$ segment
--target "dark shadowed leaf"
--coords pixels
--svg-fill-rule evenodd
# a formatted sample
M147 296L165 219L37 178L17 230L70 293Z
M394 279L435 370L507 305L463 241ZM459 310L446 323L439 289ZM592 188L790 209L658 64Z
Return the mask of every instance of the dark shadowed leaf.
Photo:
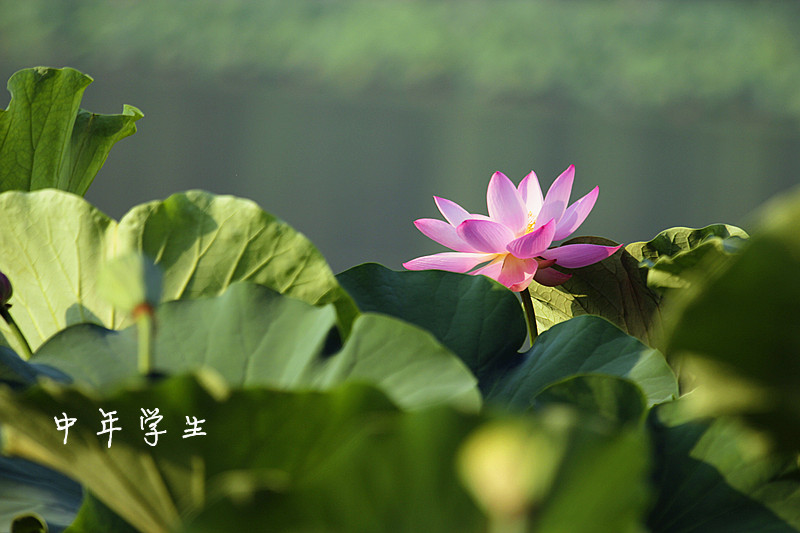
M89 491L87 490L84 494L83 502L74 522L65 530L65 533L99 533L103 532L126 533L139 533L140 530L137 530L113 511Z
M60 532L74 520L82 499L82 489L76 482L55 471L35 463L15 457L0 456L0 530L8 532L15 518L28 515L34 515L39 518L30 518L20 521L19 528L26 524L35 529L37 522L41 519L46 521L50 532Z
M555 383L547 387L541 392L535 396L533 406L536 410L550 404L568 404L582 411L593 414L609 421L619 424L637 424L643 421L647 411L647 401L640 387L633 382L611 375L576 375Z
M535 399L545 388L575 375L604 375L624 378L631 381L640 387L649 406L676 398L678 393L676 379L661 353L626 334L608 321L596 316L585 315L557 324L541 334L528 352L511 356L478 374L479 384L489 402L526 410L535 404Z
M660 406L651 413L656 462L653 482L660 492L647 524L654 533L685 533L701 531L712 533L748 533L753 532L788 533L800 530L800 474L795 456L768 452L764 440L735 420L722 418L706 421L691 418L685 413L685 400Z
M760 427L769 431L778 444L800 450L800 337L797 326L800 322L800 246L800 194L796 191L768 205L761 213L761 222L739 254L731 257L715 257L700 266L701 271L694 274L696 279L670 311L668 354L682 360L693 377L697 388L692 395L694 407L703 414L716 415L723 413L741 414Z
M387 314L412 323L429 331L441 342L460 357L476 373L494 360L516 352L524 343L527 332L520 302L514 293L485 276L473 276L442 271L393 271L375 263L367 263L352 268L337 275L337 279L353 298L361 311Z
M491 476L493 464L506 474L508 467L522 473L522 510L530 526L540 533L571 532L638 532L650 497L647 485L648 445L638 432L615 432L564 409L551 409L520 420L465 419L449 411L439 410L408 414L399 426L387 426L380 439L366 432L344 453L332 456L320 467L318 475L303 480L293 487L282 486L279 479L242 474L227 481L219 496L183 530L192 533L249 529L255 524L268 524L271 531L419 532L487 531L486 518L474 515L474 508L463 503L463 489L456 489L453 468L457 460L463 484L470 488L476 503L492 515L493 509L485 507L486 499L493 499L492 490L499 490L509 498L508 476L495 483L482 483L484 474ZM613 496L605 489L610 482L615 488ZM516 457L507 456L515 450L522 452Z

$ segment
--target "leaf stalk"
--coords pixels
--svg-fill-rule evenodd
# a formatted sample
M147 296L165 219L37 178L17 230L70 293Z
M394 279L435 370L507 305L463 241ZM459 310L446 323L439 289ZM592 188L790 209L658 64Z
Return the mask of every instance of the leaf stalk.
M11 315L8 308L11 307L7 304L0 304L0 314L8 325L21 348L22 352L22 358L27 361L33 356L32 351L28 342Z
M154 331L155 327L154 310L152 306L146 303L143 303L136 307L133 312L137 327L138 353L138 369L140 374L146 376L153 370L154 358L154 344L155 338Z
M536 322L536 318L531 295L527 287L524 290L520 292L521 298L525 313L531 345L532 345L538 336L538 330Z

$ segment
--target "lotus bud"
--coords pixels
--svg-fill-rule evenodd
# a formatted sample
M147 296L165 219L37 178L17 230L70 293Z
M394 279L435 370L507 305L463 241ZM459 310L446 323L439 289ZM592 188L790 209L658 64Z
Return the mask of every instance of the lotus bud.
M11 297L13 293L13 289L10 281L6 275L0 272L0 304L6 307L10 307L10 304L7 303Z
M10 329L13 336L17 341L19 345L15 348L24 360L28 360L32 355L32 351L29 344L11 315L9 310L12 305L8 303L13 293L13 289L10 281L4 273L0 272L0 316L6 323Z

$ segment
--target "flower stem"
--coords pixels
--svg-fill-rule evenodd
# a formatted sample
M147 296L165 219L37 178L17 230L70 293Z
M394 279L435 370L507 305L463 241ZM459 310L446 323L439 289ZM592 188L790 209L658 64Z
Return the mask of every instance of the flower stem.
M22 350L22 358L27 361L33 356L32 351L29 344L16 323L10 313L6 304L0 304L0 314L6 322L17 340Z
M525 533L528 529L528 522L524 517L521 519L502 519L494 517L491 517L489 523L489 533Z
M527 287L520 293L525 312L530 340L532 346L538 335L538 328L537 328L535 312L533 306L532 297Z
M138 369L141 375L147 375L153 370L154 332L155 325L154 318L154 309L148 304L144 303L136 307L132 313L136 321L138 337Z

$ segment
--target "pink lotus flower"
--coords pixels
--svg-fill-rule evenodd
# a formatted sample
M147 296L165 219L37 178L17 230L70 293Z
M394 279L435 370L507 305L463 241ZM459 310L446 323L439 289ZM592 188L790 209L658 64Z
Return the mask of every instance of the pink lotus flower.
M599 190L598 186L568 207L574 176L574 165L570 165L553 183L544 198L535 172L530 172L517 187L503 174L497 171L491 178L487 192L488 216L469 213L457 204L444 198L434 197L437 206L447 222L436 219L420 219L415 221L416 227L428 237L454 251L420 257L402 264L408 270L436 269L455 272L485 275L518 292L527 288L533 280L548 286L560 285L572 276L551 268L555 265L567 268L583 267L605 259L621 247L586 244L571 244L550 248L551 244L572 234L585 219L594 206Z

